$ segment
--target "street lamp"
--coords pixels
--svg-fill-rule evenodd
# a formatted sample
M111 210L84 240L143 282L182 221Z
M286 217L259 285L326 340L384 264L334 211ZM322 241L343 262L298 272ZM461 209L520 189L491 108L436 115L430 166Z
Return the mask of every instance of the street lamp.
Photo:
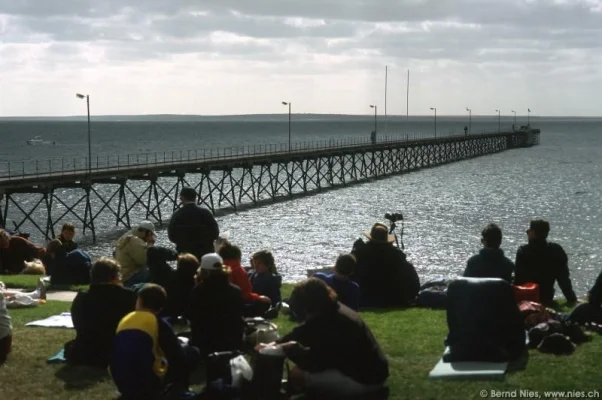
M282 104L286 106L288 106L288 146L289 152L291 152L291 109L292 103L290 102L284 102L283 100Z
M498 134L501 130L500 126L501 126L500 120L501 118L501 114L500 110L496 110L498 109L494 110L498 113Z
M528 121L527 126L530 126L530 113L531 111L528 107Z
M434 119L435 135L435 139L437 136L437 108L435 108L431 107L430 110L434 110Z
M468 131L470 135L471 133L471 117L472 109L470 109L467 107L466 106L466 111L470 112L469 113L469 122Z
M374 109L374 133L376 136L377 128L377 105L369 105L371 106L369 107Z
M510 111L514 114L514 125L516 125L516 111L514 110Z
M77 93L76 97L80 99L86 99L87 107L87 117L88 139L88 171L90 175L92 170L91 165L92 161L91 156L91 139L90 118L90 100L89 95L85 95Z

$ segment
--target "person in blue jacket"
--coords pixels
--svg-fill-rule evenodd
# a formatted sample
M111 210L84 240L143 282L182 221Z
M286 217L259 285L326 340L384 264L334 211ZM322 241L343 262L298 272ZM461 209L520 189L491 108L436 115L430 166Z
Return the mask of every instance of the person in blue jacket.
M360 307L360 289L358 284L351 279L356 263L356 258L351 254L342 254L337 259L335 265L335 274L316 273L313 277L323 280L327 285L333 289L336 293L340 302L355 311L358 311Z
M249 273L249 277L253 288L253 292L266 297L270 298L272 306L275 306L281 302L281 295L280 291L282 283L282 276L277 273L274 257L270 251L262 250L253 254L251 258L251 265L252 269Z
M46 266L47 272L51 277L51 284L56 285L84 285L90 283L90 273L92 265L92 261L89 255L79 249L68 252L65 251L63 245L60 240L56 239L49 242L47 246L46 257Z

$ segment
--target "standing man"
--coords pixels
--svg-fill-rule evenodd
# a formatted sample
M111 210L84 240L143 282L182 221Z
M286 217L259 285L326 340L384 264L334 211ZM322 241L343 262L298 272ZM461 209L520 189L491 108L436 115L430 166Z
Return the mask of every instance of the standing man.
M180 195L181 207L172 216L168 229L168 239L175 244L178 253L190 253L196 256L200 260L205 254L214 252L213 241L217 239L219 235L219 227L211 211L196 204L196 193L194 189L186 187L181 190Z
M539 284L541 303L548 306L553 302L554 294L554 285L556 280L567 301L568 306L574 305L577 299L572 287L568 265L568 256L560 245L547 241L547 237L551 227L548 222L542 219L535 219L530 221L530 225L527 231L529 243L520 247L517 252L516 261L515 284L520 285L531 282Z

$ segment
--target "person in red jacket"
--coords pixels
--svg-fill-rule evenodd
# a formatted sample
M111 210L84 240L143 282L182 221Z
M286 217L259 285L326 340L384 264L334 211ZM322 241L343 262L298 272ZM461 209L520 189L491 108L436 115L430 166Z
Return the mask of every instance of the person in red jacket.
M253 292L251 283L247 273L241 265L242 253L239 247L233 245L229 242L225 241L220 246L217 253L222 257L224 264L231 268L231 273L229 279L230 283L236 285L240 288L243 301L245 305L244 313L244 317L261 316L271 307L271 300L267 296L263 296Z

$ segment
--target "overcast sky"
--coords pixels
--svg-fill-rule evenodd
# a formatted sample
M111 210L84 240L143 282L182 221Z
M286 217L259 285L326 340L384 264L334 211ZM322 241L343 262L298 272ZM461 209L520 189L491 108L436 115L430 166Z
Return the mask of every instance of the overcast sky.
M293 112L370 114L369 104L377 104L384 111L385 66L389 66L388 114L406 114L406 73L410 69L410 114L430 114L429 107L437 107L439 115L463 115L467 106L476 114L511 113L511 109L524 114L529 106L535 115L602 115L602 0L125 0L0 0L0 116L71 115L85 112L85 103L75 97L75 92L90 93L92 114L233 114L286 112L281 101L292 101Z

